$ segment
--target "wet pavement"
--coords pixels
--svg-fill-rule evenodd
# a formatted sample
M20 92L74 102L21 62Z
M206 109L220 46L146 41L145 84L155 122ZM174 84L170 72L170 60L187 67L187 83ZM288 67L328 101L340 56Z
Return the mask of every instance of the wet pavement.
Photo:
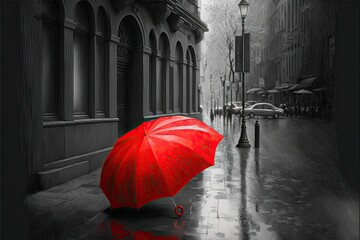
M260 118L260 149L254 149L254 127L255 119L247 119L247 134L252 147L248 149L235 148L240 135L239 118L235 116L232 122L217 116L212 124L206 114L203 121L225 136L217 149L214 166L199 174L174 197L177 204L185 206L185 214L179 219L174 213L174 207L170 198L156 200L137 210L125 208L110 211L109 203L99 188L100 169L89 174L42 192L35 193L27 198L31 220L32 239L191 239L227 239L231 240L242 239L327 239L359 239L359 198L344 181L335 164L338 159L335 130L333 123L293 118L272 119Z

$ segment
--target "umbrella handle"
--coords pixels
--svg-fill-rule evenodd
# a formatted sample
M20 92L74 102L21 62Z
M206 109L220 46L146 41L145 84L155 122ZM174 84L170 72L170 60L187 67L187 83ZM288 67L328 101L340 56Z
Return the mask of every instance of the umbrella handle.
M184 210L183 206L179 205L177 206L172 196L171 199L175 207L174 210L175 214L179 217L180 217L184 214Z
M180 217L184 214L184 210L183 206L179 205L174 208L175 214L179 217Z

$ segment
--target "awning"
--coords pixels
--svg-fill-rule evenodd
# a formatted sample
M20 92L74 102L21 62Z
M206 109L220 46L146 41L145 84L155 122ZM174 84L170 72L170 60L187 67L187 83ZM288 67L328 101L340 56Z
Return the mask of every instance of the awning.
M330 89L327 87L320 87L322 88L313 89L312 91L314 92L327 91Z
M308 88L312 85L310 84L305 84L307 83L302 84L298 83L300 84L296 84L288 88L287 91L292 91L301 89Z
M294 93L299 94L312 94L312 92L308 90L302 89L301 90L295 91L294 92Z
M298 83L303 84L313 84L320 76L318 73L317 75L305 76L300 77L298 81Z
M276 89L272 89L267 91L269 93L279 93L280 91Z
M275 88L276 89L280 90L284 90L292 86L294 84L287 83L286 83L282 84L282 85Z
M263 90L262 88L253 88L251 89L250 89L246 92L249 93L253 93Z
M257 94L265 94L267 92L264 90L257 92Z

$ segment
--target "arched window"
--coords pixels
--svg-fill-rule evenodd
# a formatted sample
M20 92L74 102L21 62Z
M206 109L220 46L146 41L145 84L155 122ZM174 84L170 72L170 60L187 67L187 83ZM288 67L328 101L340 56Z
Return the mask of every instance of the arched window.
M58 67L59 65L59 26L58 22L59 16L59 10L58 6L55 2L49 1L43 1L42 6L42 76L42 104L43 120L54 120L58 119L59 107L59 94L58 90L59 78L58 79L59 71Z
M85 2L81 2L76 5L75 11L75 15L74 19L77 24L74 33L74 114L75 118L84 118L89 117L89 82L90 50L90 24L89 12L87 6Z
M197 67L196 63L196 59L194 50L191 48L192 63L192 73L191 71L192 77L192 111L195 112L197 111L197 93L198 89L197 85L196 70Z
M187 104L187 109L189 113L191 112L195 112L196 110L196 93L197 89L196 82L196 62L195 53L193 49L194 48L189 47L187 51L187 56L186 54L187 62L187 68L186 72L187 76Z
M108 22L105 11L101 6L98 11L97 17L96 36L96 67L95 90L95 109L97 117L105 117L105 83L108 77L106 69L107 65L108 67L107 61L108 55L107 53L108 43L107 39L108 35Z
M155 35L154 34L151 30L149 40L151 49L151 53L149 61L149 109L154 115L156 112L156 61L157 51Z
M166 81L168 69L169 47L169 43L167 38L165 34L163 32L160 36L159 43L160 56L157 62L158 72L159 74L157 78L156 89L156 103L157 113L165 113L166 111L166 101L165 103L166 95Z
M174 111L177 112L181 112L182 110L182 103L183 83L183 51L180 42L178 42L176 46L175 58L174 77Z

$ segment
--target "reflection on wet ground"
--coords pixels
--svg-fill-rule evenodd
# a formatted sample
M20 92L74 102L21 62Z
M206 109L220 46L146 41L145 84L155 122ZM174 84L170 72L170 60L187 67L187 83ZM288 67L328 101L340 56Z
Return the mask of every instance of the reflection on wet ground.
M92 216L84 222L68 230L65 239L230 239L328 239L359 239L359 199L343 180L335 165L337 159L336 138L331 123L311 121L299 119L259 119L261 130L260 149L240 149L235 147L240 135L239 119L235 116L233 121L225 121L221 118L216 118L212 124L206 116L203 120L225 136L219 145L215 157L215 165L199 174L174 197L177 204L185 206L185 214L180 219L175 216L171 199L167 198L156 200L139 209L131 209L125 208L110 210L108 202L100 191L85 192L81 197L88 198L93 197L103 204L91 212ZM254 119L247 119L247 132L250 143L254 145ZM91 181L98 181L100 174L99 170L91 174ZM77 186L83 188L89 186L84 179L84 184ZM91 190L99 188L94 185Z

